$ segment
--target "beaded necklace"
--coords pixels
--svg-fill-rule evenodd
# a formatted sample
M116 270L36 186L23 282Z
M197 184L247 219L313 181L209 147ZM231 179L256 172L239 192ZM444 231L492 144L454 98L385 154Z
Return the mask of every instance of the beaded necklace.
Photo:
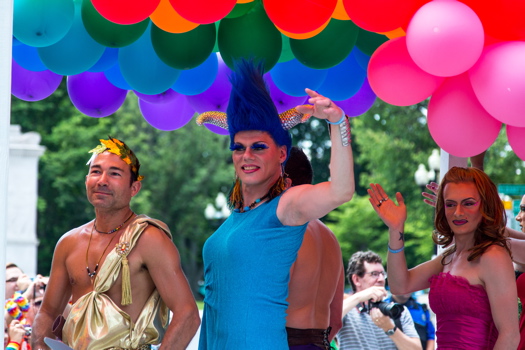
M245 212L249 211L259 203L269 197L270 193L269 191L266 195L260 198L256 199L253 203L248 206L242 207L242 202L241 204L241 208L234 209L234 212Z
M110 231L106 232L97 231L95 223L93 225L90 233L90 237L87 250L86 253L86 268L88 276L92 279L96 276L97 272L98 272L99 264L106 251L116 235L114 235L108 243L100 257L97 262L93 272L91 272L89 268L88 257L89 250L92 237L93 229L100 233L106 234L110 234L115 232L122 228L125 223L134 215L133 211L130 216L120 225L116 228Z
M97 229L96 224L96 218L94 224L94 229L98 232L104 234L111 234L117 231L121 228L122 228L125 223L134 215L133 211L130 216L121 224L114 229L107 232L104 232Z

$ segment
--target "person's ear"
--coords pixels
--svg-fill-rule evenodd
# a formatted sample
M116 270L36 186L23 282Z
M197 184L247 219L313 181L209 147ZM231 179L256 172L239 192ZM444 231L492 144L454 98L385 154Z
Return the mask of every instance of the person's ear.
M142 183L139 181L134 181L131 186L131 190L132 190L131 196L133 197L140 191Z

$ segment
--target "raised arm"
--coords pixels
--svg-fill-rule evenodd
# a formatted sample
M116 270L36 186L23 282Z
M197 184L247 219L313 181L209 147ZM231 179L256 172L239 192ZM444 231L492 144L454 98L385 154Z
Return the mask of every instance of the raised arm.
M140 242L140 247L146 265L156 287L161 297L173 314L173 317L162 342L161 349L168 349L172 350L185 349L194 336L200 324L200 319L197 307L185 275L181 267L179 254L177 249L169 237L158 229L150 226Z
M290 189L283 195L276 213L284 225L299 225L318 218L322 217L340 205L350 200L355 192L355 185L353 165L353 157L350 139L350 127L348 118L344 116L342 109L337 106L329 99L309 89L305 89L310 98L308 102L312 105L297 106L298 110L303 113L312 115L317 118L326 120L333 124L328 124L330 134L331 146L330 181L314 185L297 186Z
M63 313L71 297L71 286L68 272L66 266L66 257L69 250L68 243L68 237L64 237L58 242L54 253L50 277L47 285L42 304L38 313L36 316L32 326L32 349L38 350L43 349L50 349L44 342L45 337L56 339L52 331L52 326L55 319Z
M518 324L518 315L517 294L514 271L511 260L506 250L502 247L493 245L487 249L480 259L480 277L484 283L489 300L493 319L499 334L494 349L516 349L520 339Z
M396 193L396 198L398 205L387 195L382 187L378 184L371 184L371 188L367 190L370 196L369 201L379 216L387 226L389 230L389 237L387 263L389 278L389 285L393 294L404 294L428 288L430 277L442 271L442 266L440 263L441 256L420 265L410 270L407 268L406 259L404 252L405 235L404 234L404 226L407 216L406 208L403 197L400 192Z

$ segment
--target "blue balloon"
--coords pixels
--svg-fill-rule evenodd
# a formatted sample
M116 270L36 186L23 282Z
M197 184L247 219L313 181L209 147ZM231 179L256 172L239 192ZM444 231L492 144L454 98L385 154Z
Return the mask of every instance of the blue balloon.
M38 54L37 48L26 45L21 43L21 44L12 47L12 52L13 58L19 65L25 69L32 71L43 71L48 69L42 62Z
M73 23L75 14L75 5L73 0L47 0L43 1L25 0L15 0L13 10L13 33L16 38L25 44L36 47L45 47L56 43L62 39L70 29Z
M13 36L12 39L12 46L17 46L22 44L22 42L21 42Z
M115 65L105 71L104 70L104 74L109 81L115 86L122 89L127 90L132 90L132 87L127 83L122 74L119 66L117 62Z
M366 77L366 71L362 69L353 55L348 55L343 62L327 70L328 72L327 76L325 80L318 90L319 93L334 100L345 100L356 94L360 89Z
M107 47L101 57L95 65L94 65L87 71L92 72L101 72L105 71L110 68L118 62L118 50L117 48L113 48Z
M300 63L297 59L294 59L289 61L276 64L270 72L271 77L276 86L283 92L292 96L306 96L305 88L309 88L316 91L323 83L327 75L327 70L319 70L307 67Z
M192 69L181 71L181 74L175 83L173 84L172 89L183 95L196 95L202 93L210 87L216 78L218 71L218 60L217 55L214 51L202 64Z
M70 30L61 40L52 45L38 48L39 57L48 69L58 74L65 75L75 75L86 71L96 63L104 53L105 47L98 43L88 34L83 25L80 12L80 5L75 5L75 17Z
M144 34L137 40L131 44L119 49L118 61L122 75L132 89L144 94L152 95L161 93L169 89L175 82L180 75L181 71L165 64L157 55L153 47L151 40L151 23Z
M367 70L369 61L370 61L370 56L367 55L361 51L356 47L354 47L351 53L354 56L361 67L362 69Z

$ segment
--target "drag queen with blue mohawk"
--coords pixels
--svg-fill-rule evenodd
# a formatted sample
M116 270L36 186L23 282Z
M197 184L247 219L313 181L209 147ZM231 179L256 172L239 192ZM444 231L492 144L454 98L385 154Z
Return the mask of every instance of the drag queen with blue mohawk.
M327 98L306 88L310 105L299 106L279 116L263 79L263 66L249 61L241 61L236 64L231 77L232 87L227 113L209 112L199 115L198 124L211 123L228 129L236 180L229 197L232 214L206 242L203 251L205 274L205 304L199 348L219 350L230 349L288 349L287 334L285 330L289 274L291 264L295 261L308 221L323 217L335 208L351 199L355 191L350 129L349 122L343 111ZM330 170L331 181L312 185L302 185L285 190L283 167L291 147L291 136L287 130L298 123L306 121L310 116L326 120L332 144Z

